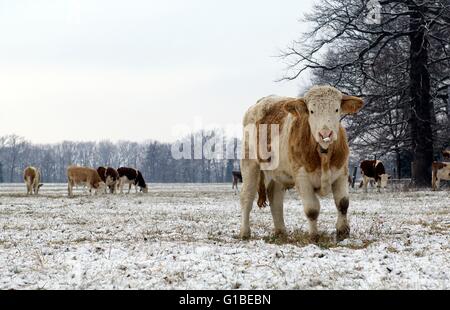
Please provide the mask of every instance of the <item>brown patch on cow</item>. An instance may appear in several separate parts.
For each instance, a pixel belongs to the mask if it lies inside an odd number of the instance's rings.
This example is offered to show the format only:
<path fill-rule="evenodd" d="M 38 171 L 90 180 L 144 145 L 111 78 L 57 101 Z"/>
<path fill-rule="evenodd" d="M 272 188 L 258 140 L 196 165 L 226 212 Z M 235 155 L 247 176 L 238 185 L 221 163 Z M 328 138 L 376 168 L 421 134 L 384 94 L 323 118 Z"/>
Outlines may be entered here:
<path fill-rule="evenodd" d="M 348 143 L 345 129 L 341 125 L 340 127 L 337 141 L 330 145 L 329 151 L 325 154 L 321 154 L 320 145 L 315 140 L 311 132 L 308 121 L 308 115 L 302 115 L 296 118 L 292 126 L 289 138 L 290 152 L 290 158 L 295 164 L 295 168 L 304 167 L 307 172 L 311 173 L 319 169 L 324 165 L 325 165 L 323 170 L 328 171 L 331 167 L 339 169 L 345 166 L 349 153 Z"/>
<path fill-rule="evenodd" d="M 106 182 L 106 173 L 107 169 L 104 167 L 99 167 L 98 166 L 97 171 L 100 177 L 103 182 Z"/>
<path fill-rule="evenodd" d="M 308 115 L 301 115 L 296 117 L 292 125 L 291 131 L 289 136 L 290 156 L 291 161 L 293 162 L 296 168 L 304 167 L 308 173 L 312 173 L 321 167 L 321 159 L 318 150 L 318 143 L 314 139 L 311 133 L 308 121 Z"/>
<path fill-rule="evenodd" d="M 444 150 L 446 151 L 442 151 L 442 154 L 445 160 L 450 160 L 450 150 Z"/>
<path fill-rule="evenodd" d="M 309 220 L 314 221 L 316 221 L 318 219 L 319 215 L 319 210 L 313 209 L 308 209 L 310 210 L 306 210 L 305 213 Z"/>
<path fill-rule="evenodd" d="M 330 166 L 338 169 L 346 165 L 349 154 L 349 150 L 347 136 L 346 131 L 341 125 L 340 127 L 338 136 L 338 140 L 331 145 L 331 155 Z"/>
<path fill-rule="evenodd" d="M 267 159 L 262 159 L 261 156 L 259 147 L 260 143 L 260 135 L 261 125 L 267 125 L 267 152 L 272 152 L 271 139 L 271 125 L 279 125 L 279 133 L 282 130 L 286 116 L 289 114 L 284 107 L 287 101 L 282 101 L 272 105 L 265 111 L 264 116 L 260 120 L 256 122 L 257 134 L 257 158 L 260 163 L 266 163 L 271 162 L 271 158 Z"/>
<path fill-rule="evenodd" d="M 339 212 L 343 215 L 347 215 L 349 206 L 349 201 L 348 197 L 343 197 L 345 198 L 342 198 L 337 207 Z"/>
<path fill-rule="evenodd" d="M 437 171 L 447 166 L 443 163 L 439 162 L 434 162 L 432 168 L 433 166 L 433 171 Z"/>
<path fill-rule="evenodd" d="M 30 179 L 31 184 L 33 184 L 34 180 L 36 177 L 36 169 L 32 167 L 27 167 L 24 172 L 24 181 L 27 181 L 27 179 Z"/>
<path fill-rule="evenodd" d="M 360 98 L 352 96 L 344 95 L 343 95 L 342 99 L 341 108 L 342 112 L 346 114 L 354 114 L 356 113 L 362 108 L 363 104 L 363 100 Z"/>

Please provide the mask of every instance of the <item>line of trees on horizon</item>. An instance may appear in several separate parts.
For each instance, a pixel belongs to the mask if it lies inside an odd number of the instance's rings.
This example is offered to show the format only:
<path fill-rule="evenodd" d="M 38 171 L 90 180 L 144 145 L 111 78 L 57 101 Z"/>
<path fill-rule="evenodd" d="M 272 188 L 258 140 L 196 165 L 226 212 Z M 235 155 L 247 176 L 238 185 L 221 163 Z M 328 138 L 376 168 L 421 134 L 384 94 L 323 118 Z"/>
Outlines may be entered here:
<path fill-rule="evenodd" d="M 80 142 L 66 141 L 54 144 L 34 144 L 22 137 L 14 135 L 0 136 L 0 182 L 13 183 L 23 182 L 23 170 L 29 165 L 41 168 L 42 181 L 46 183 L 62 183 L 67 182 L 66 170 L 69 165 L 77 165 L 95 168 L 102 166 L 118 168 L 123 166 L 137 168 L 142 172 L 147 182 L 154 183 L 217 183 L 230 182 L 232 178 L 232 171 L 240 168 L 237 160 L 220 158 L 212 159 L 185 159 L 175 160 L 172 156 L 172 144 L 155 141 L 140 143 L 128 141 L 119 141 L 115 143 L 108 140 L 97 142 Z M 194 141 L 204 141 L 212 136 L 222 134 L 219 130 L 206 132 L 204 131 L 191 135 L 192 150 L 194 150 Z M 236 138 L 224 138 L 224 145 L 234 145 L 234 151 L 236 155 L 240 141 Z"/>
<path fill-rule="evenodd" d="M 224 154 L 223 158 L 210 159 L 174 159 L 172 155 L 173 144 L 150 141 L 141 143 L 125 141 L 112 142 L 108 140 L 97 142 L 83 142 L 65 141 L 53 144 L 34 144 L 22 137 L 14 134 L 0 137 L 0 183 L 23 183 L 22 175 L 25 168 L 31 165 L 41 169 L 42 181 L 46 183 L 63 183 L 67 182 L 66 170 L 69 165 L 77 165 L 95 168 L 102 166 L 118 168 L 122 166 L 137 168 L 142 172 L 147 182 L 152 183 L 227 183 L 232 181 L 232 172 L 240 169 L 238 160 L 241 147 L 241 140 L 237 138 L 223 138 L 223 146 Z M 398 171 L 397 158 L 394 153 L 388 153 L 381 156 L 365 154 L 351 145 L 351 153 L 349 165 L 351 174 L 363 159 L 382 159 L 388 172 L 400 178 L 411 178 L 411 157 L 402 157 L 401 171 Z M 191 142 L 191 154 L 194 158 L 195 140 L 204 143 L 213 136 L 223 136 L 223 130 L 202 131 L 179 140 L 176 147 L 187 140 Z M 230 159 L 230 153 L 234 154 L 236 159 Z"/>

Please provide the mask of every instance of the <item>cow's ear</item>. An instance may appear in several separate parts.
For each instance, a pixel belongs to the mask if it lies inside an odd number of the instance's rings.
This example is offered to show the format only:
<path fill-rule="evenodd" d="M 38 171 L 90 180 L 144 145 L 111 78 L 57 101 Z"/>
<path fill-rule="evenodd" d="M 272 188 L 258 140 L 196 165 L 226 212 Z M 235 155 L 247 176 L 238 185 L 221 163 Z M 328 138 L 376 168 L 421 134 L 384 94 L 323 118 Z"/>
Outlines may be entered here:
<path fill-rule="evenodd" d="M 358 112 L 363 106 L 363 100 L 360 98 L 352 96 L 344 95 L 342 99 L 341 106 L 341 110 L 343 114 L 354 114 Z"/>
<path fill-rule="evenodd" d="M 308 111 L 307 105 L 304 99 L 303 98 L 299 98 L 297 99 L 287 100 L 284 104 L 284 108 L 287 112 L 292 114 L 297 117 L 300 117 L 302 113 L 303 114 L 307 113 Z"/>

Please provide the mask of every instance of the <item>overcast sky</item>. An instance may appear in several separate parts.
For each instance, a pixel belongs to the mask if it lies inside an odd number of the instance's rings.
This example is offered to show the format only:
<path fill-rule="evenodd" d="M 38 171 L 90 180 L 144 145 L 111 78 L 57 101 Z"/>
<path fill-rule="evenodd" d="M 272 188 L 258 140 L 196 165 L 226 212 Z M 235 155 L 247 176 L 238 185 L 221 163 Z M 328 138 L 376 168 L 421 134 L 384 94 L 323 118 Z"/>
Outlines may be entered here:
<path fill-rule="evenodd" d="M 196 119 L 200 117 L 204 125 L 213 124 L 224 127 L 230 124 L 239 124 L 246 109 L 260 98 L 270 94 L 296 96 L 303 81 L 287 82 L 274 82 L 283 75 L 284 64 L 275 56 L 305 29 L 298 21 L 311 6 L 312 1 L 286 0 L 214 0 L 130 0 L 124 1 L 102 0 L 20 0 L 16 1 L 0 0 L 0 135 L 16 133 L 34 142 L 57 142 L 63 140 L 96 140 L 109 139 L 115 141 L 122 139 L 141 141 L 151 139 L 174 141 L 173 128 L 182 124 L 193 127 Z"/>

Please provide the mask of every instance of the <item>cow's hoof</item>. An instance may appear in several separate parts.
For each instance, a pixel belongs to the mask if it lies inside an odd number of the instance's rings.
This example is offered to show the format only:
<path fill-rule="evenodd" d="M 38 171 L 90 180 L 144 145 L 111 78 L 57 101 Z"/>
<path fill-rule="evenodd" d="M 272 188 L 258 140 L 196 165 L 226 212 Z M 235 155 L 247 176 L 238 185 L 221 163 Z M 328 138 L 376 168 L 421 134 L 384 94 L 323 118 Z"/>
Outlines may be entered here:
<path fill-rule="evenodd" d="M 315 244 L 317 244 L 319 241 L 319 234 L 310 234 L 309 238 L 310 242 L 310 243 Z"/>
<path fill-rule="evenodd" d="M 337 229 L 337 236 L 336 234 L 337 240 L 338 242 L 342 241 L 350 237 L 350 226 L 347 225 L 339 229 Z"/>
<path fill-rule="evenodd" d="M 286 233 L 286 229 L 275 229 L 274 231 L 274 235 L 277 239 L 286 240 L 288 236 L 287 231 Z"/>
<path fill-rule="evenodd" d="M 251 237 L 251 233 L 250 229 L 241 229 L 240 236 L 241 239 L 244 240 L 249 240 Z"/>

